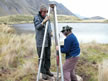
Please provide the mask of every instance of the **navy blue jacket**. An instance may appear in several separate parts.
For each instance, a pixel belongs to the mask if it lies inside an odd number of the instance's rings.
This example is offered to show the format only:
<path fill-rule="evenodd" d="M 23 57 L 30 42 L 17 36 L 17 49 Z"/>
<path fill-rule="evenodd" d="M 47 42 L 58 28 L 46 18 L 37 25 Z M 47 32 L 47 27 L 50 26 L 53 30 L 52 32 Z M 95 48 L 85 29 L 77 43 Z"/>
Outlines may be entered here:
<path fill-rule="evenodd" d="M 66 54 L 66 59 L 71 58 L 69 57 L 74 57 L 79 56 L 80 52 L 79 42 L 78 41 L 75 35 L 73 33 L 69 35 L 68 35 L 64 41 L 64 46 L 61 46 L 61 52 Z"/>

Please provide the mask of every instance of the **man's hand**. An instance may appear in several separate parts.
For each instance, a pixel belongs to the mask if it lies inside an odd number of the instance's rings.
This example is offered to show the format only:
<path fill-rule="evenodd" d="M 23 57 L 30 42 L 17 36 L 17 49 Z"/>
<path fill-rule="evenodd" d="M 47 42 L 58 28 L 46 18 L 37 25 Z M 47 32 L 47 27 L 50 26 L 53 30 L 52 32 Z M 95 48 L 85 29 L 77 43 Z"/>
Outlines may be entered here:
<path fill-rule="evenodd" d="M 42 21 L 42 25 L 46 23 L 50 18 L 49 16 L 46 16 L 44 20 Z"/>
<path fill-rule="evenodd" d="M 53 37 L 53 32 L 51 32 L 51 37 Z"/>
<path fill-rule="evenodd" d="M 56 46 L 56 50 L 58 51 L 59 50 L 59 46 Z"/>

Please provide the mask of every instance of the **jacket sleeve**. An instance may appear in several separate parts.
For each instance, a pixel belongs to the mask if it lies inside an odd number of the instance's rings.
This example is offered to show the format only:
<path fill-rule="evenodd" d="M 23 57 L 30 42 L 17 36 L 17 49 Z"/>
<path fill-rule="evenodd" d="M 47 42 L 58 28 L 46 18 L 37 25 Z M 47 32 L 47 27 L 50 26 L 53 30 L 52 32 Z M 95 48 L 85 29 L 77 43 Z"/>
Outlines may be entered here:
<path fill-rule="evenodd" d="M 69 53 L 71 46 L 71 41 L 69 39 L 65 39 L 64 44 L 64 46 L 61 46 L 61 52 L 64 53 Z"/>
<path fill-rule="evenodd" d="M 34 20 L 35 29 L 39 30 L 43 28 L 45 26 L 43 25 L 42 25 L 38 17 L 35 17 Z"/>

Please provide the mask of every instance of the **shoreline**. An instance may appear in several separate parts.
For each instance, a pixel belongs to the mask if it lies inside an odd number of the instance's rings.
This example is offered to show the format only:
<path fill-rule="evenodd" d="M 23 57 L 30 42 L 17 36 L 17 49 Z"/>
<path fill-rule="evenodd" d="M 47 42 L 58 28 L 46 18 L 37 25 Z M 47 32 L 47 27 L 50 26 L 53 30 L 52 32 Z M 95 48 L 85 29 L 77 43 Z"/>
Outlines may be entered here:
<path fill-rule="evenodd" d="M 87 24 L 92 23 L 104 24 L 108 24 L 108 23 L 102 22 L 57 22 L 60 23 L 89 23 Z M 18 23 L 10 24 L 5 24 L 7 25 L 11 25 L 9 26 L 20 24 L 34 24 L 32 23 L 34 22 L 30 23 L 24 22 L 26 23 Z M 0 23 L 0 24 L 4 24 L 2 23 Z"/>

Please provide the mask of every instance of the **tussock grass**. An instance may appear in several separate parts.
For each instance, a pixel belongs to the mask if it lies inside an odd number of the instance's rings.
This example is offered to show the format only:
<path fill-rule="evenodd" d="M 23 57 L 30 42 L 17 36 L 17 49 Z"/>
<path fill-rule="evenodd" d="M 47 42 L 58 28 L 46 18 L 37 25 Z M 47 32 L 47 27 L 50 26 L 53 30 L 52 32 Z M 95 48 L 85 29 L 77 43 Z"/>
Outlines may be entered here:
<path fill-rule="evenodd" d="M 102 62 L 103 59 L 108 59 L 108 48 L 107 50 L 108 46 L 107 44 L 99 44 L 95 42 L 91 42 L 91 43 L 84 44 L 80 44 L 81 50 L 81 54 L 80 59 L 78 65 L 76 69 L 77 73 L 78 74 L 82 77 L 84 81 L 97 81 L 98 79 L 98 65 L 101 61 Z"/>
<path fill-rule="evenodd" d="M 15 29 L 12 28 L 7 25 L 3 24 L 1 24 L 0 27 L 0 32 L 9 33 L 15 33 Z"/>
<path fill-rule="evenodd" d="M 27 34 L 29 35 L 23 34 L 19 35 L 15 34 L 15 30 L 7 25 L 2 24 L 1 26 L 0 24 L 0 39 L 1 37 L 0 42 L 0 80 L 2 81 L 9 80 L 7 79 L 14 81 L 15 81 L 20 78 L 18 77 L 25 76 L 27 74 L 36 73 L 37 65 L 37 59 L 36 52 L 35 43 L 34 34 Z M 7 72 L 8 71 L 10 72 Z M 6 78 L 7 77 L 9 78 Z"/>

